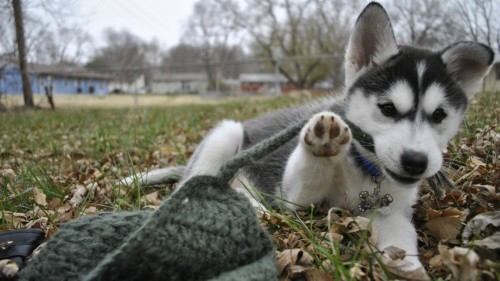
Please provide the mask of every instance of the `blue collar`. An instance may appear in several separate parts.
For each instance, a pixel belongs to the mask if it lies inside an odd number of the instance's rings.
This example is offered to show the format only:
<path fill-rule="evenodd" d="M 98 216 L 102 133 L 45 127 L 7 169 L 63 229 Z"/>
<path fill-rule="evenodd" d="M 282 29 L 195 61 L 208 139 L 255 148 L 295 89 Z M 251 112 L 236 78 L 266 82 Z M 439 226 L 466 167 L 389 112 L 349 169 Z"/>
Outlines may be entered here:
<path fill-rule="evenodd" d="M 352 148 L 352 149 L 354 156 L 354 158 L 356 162 L 360 167 L 362 169 L 366 172 L 370 174 L 376 182 L 377 182 L 382 173 L 375 163 L 374 163 L 369 160 L 358 151 L 358 150 L 353 143 Z"/>

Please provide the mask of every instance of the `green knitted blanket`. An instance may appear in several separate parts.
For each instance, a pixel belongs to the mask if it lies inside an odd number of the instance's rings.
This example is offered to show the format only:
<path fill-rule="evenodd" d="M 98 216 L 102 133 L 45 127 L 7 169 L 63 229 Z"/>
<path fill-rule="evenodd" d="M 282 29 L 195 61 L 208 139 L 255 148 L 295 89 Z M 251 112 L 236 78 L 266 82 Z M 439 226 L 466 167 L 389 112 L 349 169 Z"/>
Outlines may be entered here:
<path fill-rule="evenodd" d="M 298 134 L 304 123 L 300 123 L 292 126 L 273 137 L 240 154 L 223 166 L 217 176 L 196 176 L 186 182 L 154 212 L 136 212 L 104 213 L 80 218 L 65 225 L 59 231 L 21 273 L 20 280 L 276 280 L 273 245 L 266 231 L 262 229 L 249 201 L 230 187 L 228 183 L 240 168 L 263 157 L 287 142 Z"/>

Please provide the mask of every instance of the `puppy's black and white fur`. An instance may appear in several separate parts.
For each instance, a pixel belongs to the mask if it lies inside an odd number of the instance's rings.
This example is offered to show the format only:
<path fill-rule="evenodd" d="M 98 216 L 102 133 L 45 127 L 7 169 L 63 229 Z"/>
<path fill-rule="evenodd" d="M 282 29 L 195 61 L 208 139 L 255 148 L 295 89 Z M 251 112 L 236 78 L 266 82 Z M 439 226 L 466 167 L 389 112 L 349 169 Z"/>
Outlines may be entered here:
<path fill-rule="evenodd" d="M 236 184 L 244 182 L 256 188 L 283 198 L 284 205 L 291 209 L 305 208 L 313 204 L 326 203 L 333 206 L 349 209 L 355 213 L 371 217 L 379 238 L 377 246 L 381 250 L 389 246 L 396 246 L 406 251 L 406 259 L 416 267 L 421 266 L 418 257 L 416 231 L 411 221 L 413 204 L 417 201 L 417 188 L 423 180 L 436 174 L 440 169 L 443 162 L 441 152 L 456 133 L 471 99 L 480 86 L 492 63 L 494 55 L 490 47 L 474 42 L 460 42 L 436 51 L 397 45 L 390 20 L 382 6 L 376 3 L 370 3 L 359 16 L 349 41 L 345 57 L 345 92 L 343 96 L 280 111 L 245 122 L 223 121 L 211 131 L 198 147 L 184 172 L 184 180 L 196 174 L 215 174 L 226 161 L 240 151 L 248 148 L 292 124 L 302 120 L 309 120 L 298 137 L 264 159 L 244 169 Z M 380 181 L 380 194 L 390 194 L 393 200 L 390 213 L 382 213 L 375 209 L 362 212 L 359 208 L 361 191 L 372 193 Z M 165 169 L 144 175 L 142 184 L 166 181 L 171 170 Z"/>

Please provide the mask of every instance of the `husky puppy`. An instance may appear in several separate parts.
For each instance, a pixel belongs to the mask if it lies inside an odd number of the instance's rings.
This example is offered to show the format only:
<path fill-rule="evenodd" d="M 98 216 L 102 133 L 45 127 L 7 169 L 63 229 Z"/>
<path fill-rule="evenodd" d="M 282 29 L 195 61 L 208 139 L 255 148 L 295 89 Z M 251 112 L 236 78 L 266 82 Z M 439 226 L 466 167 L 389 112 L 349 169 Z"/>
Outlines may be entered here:
<path fill-rule="evenodd" d="M 185 179 L 197 174 L 215 174 L 225 162 L 240 151 L 248 148 L 292 124 L 308 119 L 299 136 L 262 160 L 242 170 L 243 180 L 256 188 L 283 198 L 284 205 L 291 209 L 299 209 L 322 203 L 348 209 L 354 213 L 371 217 L 379 238 L 377 247 L 381 250 L 389 246 L 396 246 L 406 251 L 406 259 L 416 267 L 421 266 L 418 257 L 416 232 L 412 222 L 412 205 L 416 202 L 418 187 L 424 179 L 432 176 L 440 170 L 443 161 L 441 152 L 456 133 L 470 101 L 493 62 L 494 54 L 489 47 L 475 42 L 462 42 L 450 45 L 439 51 L 400 46 L 396 42 L 389 17 L 380 4 L 370 2 L 358 18 L 348 44 L 345 57 L 345 92 L 343 96 L 276 112 L 243 123 L 224 121 L 214 128 L 200 144 L 183 173 Z M 145 174 L 141 180 L 143 184 L 165 182 L 171 175 L 171 170 L 165 169 Z"/>

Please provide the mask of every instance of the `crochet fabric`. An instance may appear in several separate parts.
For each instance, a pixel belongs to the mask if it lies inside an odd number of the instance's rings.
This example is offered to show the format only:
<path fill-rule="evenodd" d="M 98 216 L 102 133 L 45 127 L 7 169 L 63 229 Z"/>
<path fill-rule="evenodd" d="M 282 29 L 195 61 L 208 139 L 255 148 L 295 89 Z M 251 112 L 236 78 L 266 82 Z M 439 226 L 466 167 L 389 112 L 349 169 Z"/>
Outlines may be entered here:
<path fill-rule="evenodd" d="M 231 160 L 222 168 L 217 176 L 197 176 L 190 179 L 184 184 L 154 212 L 138 212 L 104 213 L 77 219 L 62 227 L 59 231 L 21 273 L 20 280 L 215 280 L 276 280 L 274 248 L 267 232 L 261 228 L 259 222 L 249 201 L 230 187 L 228 183 L 240 168 L 266 155 L 296 136 L 302 127 L 302 122 L 255 146 Z"/>

